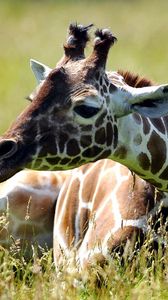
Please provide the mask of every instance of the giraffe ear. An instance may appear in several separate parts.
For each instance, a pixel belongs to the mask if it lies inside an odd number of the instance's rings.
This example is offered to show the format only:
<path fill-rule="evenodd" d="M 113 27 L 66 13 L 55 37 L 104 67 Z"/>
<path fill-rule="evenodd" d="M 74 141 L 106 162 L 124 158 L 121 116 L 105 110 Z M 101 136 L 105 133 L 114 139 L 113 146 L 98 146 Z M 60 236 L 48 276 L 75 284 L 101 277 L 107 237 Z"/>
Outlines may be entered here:
<path fill-rule="evenodd" d="M 158 118 L 162 116 L 168 115 L 168 85 L 164 84 L 166 85 L 152 86 L 144 87 L 140 88 L 136 88 L 126 85 L 122 88 L 118 87 L 117 88 L 113 95 L 112 101 L 114 104 L 114 108 L 116 116 L 120 117 L 124 116 L 133 112 L 137 112 L 142 115 L 146 117 L 154 118 Z"/>
<path fill-rule="evenodd" d="M 168 115 L 168 98 L 166 99 L 161 99 L 163 100 L 157 99 L 144 101 L 141 105 L 141 102 L 140 104 L 132 105 L 131 107 L 131 111 L 136 112 L 138 112 L 140 115 L 151 118 L 159 118 Z"/>
<path fill-rule="evenodd" d="M 134 94 L 132 98 L 129 102 L 131 105 L 130 104 L 131 111 L 137 112 L 142 115 L 146 117 L 154 118 L 158 118 L 163 116 L 168 115 L 168 85 L 162 85 L 158 86 L 154 86 L 137 89 L 137 93 Z"/>
<path fill-rule="evenodd" d="M 30 65 L 32 70 L 34 74 L 38 84 L 39 84 L 46 79 L 46 78 L 51 71 L 52 69 L 45 65 L 35 60 L 31 59 L 30 60 Z"/>

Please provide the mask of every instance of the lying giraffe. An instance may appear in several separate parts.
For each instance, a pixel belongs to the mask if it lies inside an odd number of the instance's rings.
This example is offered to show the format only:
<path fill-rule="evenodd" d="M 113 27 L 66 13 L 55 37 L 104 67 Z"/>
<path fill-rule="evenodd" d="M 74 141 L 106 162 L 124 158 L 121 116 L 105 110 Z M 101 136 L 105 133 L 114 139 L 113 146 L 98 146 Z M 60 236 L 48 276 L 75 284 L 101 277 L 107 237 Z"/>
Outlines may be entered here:
<path fill-rule="evenodd" d="M 32 257 L 32 247 L 36 248 L 36 250 L 45 249 L 50 249 L 53 245 L 53 225 L 56 201 L 63 184 L 70 175 L 71 171 L 57 172 L 42 171 L 42 172 L 26 170 L 28 171 L 21 171 L 5 182 L 0 184 L 0 245 L 6 248 L 10 248 L 14 249 L 14 245 L 19 248 L 25 257 Z"/>
<path fill-rule="evenodd" d="M 168 169 L 167 150 L 167 117 L 159 117 L 168 113 L 168 85 L 150 86 L 151 82 L 143 80 L 138 86 L 137 78 L 118 73 L 104 71 L 109 50 L 116 39 L 108 29 L 97 30 L 93 51 L 89 57 L 84 58 L 84 49 L 88 39 L 87 27 L 70 25 L 70 37 L 64 47 L 65 55 L 53 70 L 35 61 L 31 62 L 34 73 L 40 85 L 35 97 L 31 103 L 1 138 L 0 143 L 0 181 L 6 180 L 17 172 L 25 167 L 38 170 L 64 170 L 77 167 L 83 164 L 105 158 L 113 159 L 125 165 L 161 190 L 168 191 L 167 178 Z"/>
<path fill-rule="evenodd" d="M 88 164 L 78 168 L 73 171 L 64 184 L 61 190 L 57 201 L 54 225 L 54 258 L 56 266 L 62 262 L 62 251 L 69 259 L 73 247 L 76 251 L 76 258 L 81 267 L 86 267 L 90 264 L 98 262 L 104 263 L 113 251 L 117 249 L 122 251 L 126 245 L 132 243 L 133 248 L 138 240 L 140 246 L 149 232 L 153 229 L 153 236 L 152 241 L 154 249 L 157 249 L 159 241 L 165 244 L 164 240 L 161 241 L 159 233 L 160 219 L 165 223 L 168 213 L 168 194 L 160 191 L 156 191 L 154 186 L 137 176 L 132 174 L 128 169 L 120 164 L 106 159 L 97 162 Z"/>
<path fill-rule="evenodd" d="M 151 224 L 155 224 L 155 229 L 153 239 L 156 243 L 159 237 L 158 231 L 159 223 L 159 212 L 162 212 L 164 222 L 168 214 L 168 193 L 156 192 L 154 187 L 139 177 L 134 175 L 125 167 L 113 161 L 104 159 L 97 162 L 85 165 L 71 171 L 55 172 L 51 172 L 21 171 L 10 179 L 0 185 L 0 211 L 1 215 L 6 212 L 7 202 L 8 204 L 8 225 L 1 225 L 0 236 L 0 244 L 5 247 L 14 247 L 18 239 L 23 255 L 29 259 L 32 255 L 32 246 L 39 250 L 54 248 L 54 259 L 57 266 L 62 261 L 62 251 L 69 259 L 72 247 L 76 248 L 77 254 L 76 258 L 81 267 L 85 267 L 89 264 L 98 261 L 102 263 L 108 258 L 112 251 L 125 245 L 134 239 L 134 243 L 138 239 L 142 242 L 150 228 L 148 221 L 151 220 Z"/>

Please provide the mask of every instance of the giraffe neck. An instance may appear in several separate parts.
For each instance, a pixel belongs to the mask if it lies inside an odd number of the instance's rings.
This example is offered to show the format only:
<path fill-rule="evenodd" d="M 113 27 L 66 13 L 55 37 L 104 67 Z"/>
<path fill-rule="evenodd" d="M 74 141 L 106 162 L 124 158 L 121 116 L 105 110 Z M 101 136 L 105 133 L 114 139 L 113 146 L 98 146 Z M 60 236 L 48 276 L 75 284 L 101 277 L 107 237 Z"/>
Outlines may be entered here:
<path fill-rule="evenodd" d="M 167 133 L 166 122 L 167 118 L 153 119 L 142 117 L 138 114 L 133 114 L 118 119 L 118 145 L 110 158 L 121 163 L 127 166 L 131 170 L 143 178 L 156 186 L 160 190 L 168 191 L 167 179 L 168 177 L 168 160 L 166 155 L 167 153 Z"/>

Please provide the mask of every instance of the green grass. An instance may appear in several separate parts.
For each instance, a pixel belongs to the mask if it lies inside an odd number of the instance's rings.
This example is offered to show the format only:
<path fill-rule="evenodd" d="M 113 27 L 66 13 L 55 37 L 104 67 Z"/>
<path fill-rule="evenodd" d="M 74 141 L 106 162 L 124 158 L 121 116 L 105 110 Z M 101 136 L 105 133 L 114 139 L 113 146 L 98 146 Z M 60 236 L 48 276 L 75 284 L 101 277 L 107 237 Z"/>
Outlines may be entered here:
<path fill-rule="evenodd" d="M 9 125 L 27 104 L 24 98 L 35 88 L 35 81 L 29 68 L 29 58 L 35 58 L 53 67 L 62 55 L 62 45 L 65 38 L 68 25 L 71 21 L 77 21 L 86 24 L 93 22 L 97 27 L 110 27 L 118 38 L 118 42 L 110 52 L 108 64 L 108 69 L 115 70 L 119 68 L 136 72 L 162 83 L 168 81 L 168 73 L 167 69 L 168 63 L 168 0 L 130 1 L 26 1 L 7 1 L 0 0 L 0 133 L 4 132 Z M 75 270 L 72 275 L 67 273 L 68 260 L 60 271 L 56 273 L 53 265 L 51 253 L 45 253 L 41 259 L 36 258 L 31 262 L 27 262 L 4 249 L 0 250 L 0 299 L 81 299 L 85 300 L 100 299 L 168 299 L 168 250 L 164 258 L 160 256 L 156 257 L 145 245 L 131 261 L 127 260 L 124 267 L 118 257 L 113 257 L 104 269 L 97 265 L 89 270 L 87 276 L 83 273 L 82 275 L 87 281 L 74 287 L 74 279 L 79 277 L 79 273 Z M 97 277 L 102 277 L 102 287 L 98 288 L 95 281 Z M 148 267 L 146 260 L 149 256 L 151 260 Z M 92 50 L 88 47 L 87 54 Z M 161 269 L 164 261 L 165 268 Z M 73 265 L 74 271 L 77 266 Z"/>
<path fill-rule="evenodd" d="M 51 252 L 43 253 L 43 257 L 39 258 L 34 255 L 32 261 L 26 262 L 22 256 L 18 257 L 19 253 L 9 253 L 7 250 L 1 249 L 0 254 L 0 299 L 14 299 L 18 300 L 33 299 L 37 299 L 42 300 L 47 299 L 56 300 L 60 299 L 67 300 L 98 300 L 117 299 L 121 300 L 130 299 L 140 300 L 149 299 L 168 299 L 168 268 L 167 264 L 168 258 L 168 249 L 163 257 L 161 247 L 156 255 L 149 247 L 149 240 L 147 240 L 141 249 L 132 254 L 132 250 L 126 253 L 123 260 L 118 255 L 113 253 L 111 258 L 103 268 L 100 265 L 96 264 L 85 270 L 80 273 L 77 264 L 72 260 L 65 259 L 63 265 L 56 270 L 53 264 Z"/>

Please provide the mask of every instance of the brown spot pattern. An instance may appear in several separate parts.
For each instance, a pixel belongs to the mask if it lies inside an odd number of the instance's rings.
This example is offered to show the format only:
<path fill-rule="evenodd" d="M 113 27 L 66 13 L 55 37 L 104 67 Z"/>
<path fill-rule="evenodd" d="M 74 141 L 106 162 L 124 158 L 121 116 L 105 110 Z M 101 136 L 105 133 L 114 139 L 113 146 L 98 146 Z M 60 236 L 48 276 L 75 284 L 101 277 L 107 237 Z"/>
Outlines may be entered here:
<path fill-rule="evenodd" d="M 83 241 L 85 234 L 88 229 L 89 223 L 90 211 L 88 209 L 84 208 L 82 208 L 80 212 L 79 225 L 79 239 L 77 239 L 81 242 Z"/>
<path fill-rule="evenodd" d="M 40 159 L 36 159 L 33 163 L 33 165 L 36 170 L 40 170 L 41 164 L 42 164 L 42 160 Z M 30 163 L 30 169 L 32 167 Z"/>
<path fill-rule="evenodd" d="M 67 132 L 76 133 L 76 128 L 74 128 L 74 126 L 70 123 L 68 123 L 64 125 L 63 128 L 64 132 Z"/>
<path fill-rule="evenodd" d="M 153 194 L 151 195 L 151 191 L 149 193 L 146 189 L 146 184 L 145 187 L 142 183 L 141 179 L 136 176 L 131 176 L 130 175 L 129 180 L 123 181 L 121 187 L 117 190 L 116 194 L 117 200 L 119 204 L 119 207 L 122 219 L 137 219 L 141 216 L 145 215 L 148 211 L 149 207 L 148 208 L 148 203 L 146 203 L 146 197 L 149 201 L 148 195 L 149 197 L 150 195 L 153 200 Z M 124 196 L 124 203 L 123 200 L 123 194 Z"/>
<path fill-rule="evenodd" d="M 150 139 L 147 144 L 147 147 L 151 154 L 152 159 L 151 164 L 151 172 L 154 174 L 156 174 L 162 167 L 166 159 L 166 145 L 164 140 L 154 131 L 153 131 L 151 135 Z"/>
<path fill-rule="evenodd" d="M 106 142 L 107 146 L 110 146 L 112 144 L 113 138 L 113 128 L 110 122 L 108 122 L 106 126 L 106 133 L 107 137 L 106 138 Z"/>
<path fill-rule="evenodd" d="M 72 160 L 69 164 L 69 165 L 74 166 L 76 166 L 77 162 L 78 164 L 81 158 L 80 156 L 75 157 L 77 158 L 72 159 Z"/>
<path fill-rule="evenodd" d="M 42 157 L 46 156 L 46 152 L 50 153 L 51 154 L 56 155 L 57 153 L 57 148 L 55 143 L 54 136 L 50 135 L 46 136 L 47 135 L 43 136 L 42 137 L 39 142 L 39 145 L 42 145 L 42 148 L 40 152 L 39 156 Z"/>
<path fill-rule="evenodd" d="M 103 85 L 103 89 L 104 93 L 107 93 L 107 89 L 105 85 Z"/>
<path fill-rule="evenodd" d="M 106 75 L 104 78 L 104 80 L 106 85 L 108 88 L 109 82 Z"/>
<path fill-rule="evenodd" d="M 164 134 L 165 134 L 165 128 L 161 118 L 151 118 L 150 120 L 153 125 L 154 126 L 159 129 L 160 132 Z"/>
<path fill-rule="evenodd" d="M 143 117 L 140 118 L 142 118 L 143 126 L 143 131 L 146 136 L 150 131 L 150 127 L 151 128 L 150 124 L 147 118 Z"/>
<path fill-rule="evenodd" d="M 104 111 L 98 118 L 96 121 L 95 125 L 96 127 L 100 127 L 104 122 L 104 118 L 106 117 L 107 111 Z"/>
<path fill-rule="evenodd" d="M 115 248 L 117 250 L 118 246 L 121 251 L 122 248 L 128 240 L 135 241 L 137 240 L 137 236 L 139 237 L 138 240 L 138 241 L 143 240 L 143 234 L 142 230 L 136 227 L 131 226 L 127 226 L 127 227 L 122 228 L 118 230 L 109 238 L 107 246 L 112 252 Z M 142 238 L 141 236 L 142 234 Z"/>
<path fill-rule="evenodd" d="M 127 155 L 127 150 L 124 146 L 120 146 L 115 152 L 114 155 L 120 159 L 125 159 Z"/>
<path fill-rule="evenodd" d="M 142 138 L 141 134 L 138 134 L 134 137 L 133 141 L 135 145 L 140 145 L 142 142 Z"/>
<path fill-rule="evenodd" d="M 101 87 L 100 91 L 102 98 L 104 95 L 104 93 L 102 88 Z"/>
<path fill-rule="evenodd" d="M 86 125 L 82 127 L 81 130 L 84 131 L 91 131 L 92 129 L 92 125 Z"/>
<path fill-rule="evenodd" d="M 162 179 L 167 180 L 168 178 L 168 166 L 167 166 L 164 171 L 160 174 L 159 178 Z"/>
<path fill-rule="evenodd" d="M 94 147 L 89 148 L 84 151 L 83 150 L 82 156 L 84 157 L 93 158 L 97 156 L 102 150 L 102 149 L 96 146 L 92 146 Z"/>
<path fill-rule="evenodd" d="M 109 87 L 109 93 L 112 93 L 116 91 L 117 87 L 113 84 L 111 83 Z"/>
<path fill-rule="evenodd" d="M 166 129 L 167 134 L 168 132 L 168 116 L 164 116 L 166 117 L 163 117 L 163 121 Z"/>
<path fill-rule="evenodd" d="M 62 153 L 64 151 L 65 145 L 68 139 L 68 135 L 65 133 L 60 133 L 59 140 L 59 144 L 58 144 L 60 152 Z"/>
<path fill-rule="evenodd" d="M 64 215 L 62 217 L 62 227 L 63 227 L 65 232 L 68 232 L 68 234 L 66 234 L 66 239 L 68 239 L 70 246 L 74 238 L 75 229 L 75 225 L 76 215 L 79 203 L 79 197 L 78 193 L 79 193 L 80 182 L 77 177 L 74 180 L 69 182 L 69 185 L 71 182 L 71 185 L 69 189 L 68 190 L 68 197 L 69 201 L 66 202 L 66 207 L 64 211 Z M 68 216 L 67 214 L 68 211 Z M 70 220 L 69 218 L 70 216 Z M 64 189 L 65 191 L 65 188 Z"/>
<path fill-rule="evenodd" d="M 83 201 L 85 201 L 87 203 L 92 201 L 96 188 L 99 176 L 100 176 L 100 171 L 101 161 L 100 163 L 98 162 L 93 166 L 91 170 L 90 171 L 88 167 L 89 172 L 85 175 L 83 182 L 82 197 Z M 87 172 L 87 169 L 86 170 Z"/>
<path fill-rule="evenodd" d="M 99 72 L 96 72 L 95 74 L 95 78 L 98 82 L 99 79 L 99 75 L 100 76 Z"/>
<path fill-rule="evenodd" d="M 139 164 L 143 170 L 149 170 L 150 165 L 150 161 L 146 153 L 140 153 L 137 158 L 139 162 Z"/>
<path fill-rule="evenodd" d="M 46 158 L 46 160 L 49 164 L 53 165 L 57 165 L 60 160 L 60 157 L 50 157 Z"/>
<path fill-rule="evenodd" d="M 75 156 L 79 154 L 80 153 L 80 149 L 78 143 L 75 139 L 72 139 L 68 141 L 67 146 L 67 154 L 70 156 Z"/>
<path fill-rule="evenodd" d="M 89 135 L 83 135 L 82 137 L 81 135 L 80 144 L 83 148 L 85 148 L 91 145 L 92 141 L 92 137 Z"/>
<path fill-rule="evenodd" d="M 104 144 L 106 140 L 106 137 L 105 130 L 103 127 L 101 128 L 96 131 L 95 138 L 95 142 L 98 144 Z"/>
<path fill-rule="evenodd" d="M 113 144 L 114 150 L 117 146 L 118 140 L 118 130 L 116 125 L 115 124 L 113 128 L 114 132 L 114 137 Z"/>
<path fill-rule="evenodd" d="M 99 84 L 96 83 L 95 86 L 95 87 L 98 91 L 100 87 Z"/>
<path fill-rule="evenodd" d="M 69 163 L 71 160 L 70 158 L 66 158 L 62 159 L 60 163 L 61 165 L 65 165 Z"/>
<path fill-rule="evenodd" d="M 133 116 L 134 119 L 137 124 L 140 125 L 142 121 L 141 118 L 141 117 L 138 113 L 134 113 Z"/>
<path fill-rule="evenodd" d="M 111 150 L 105 150 L 104 152 L 100 154 L 101 155 L 97 157 L 96 160 L 98 160 L 102 159 L 107 158 L 111 155 Z"/>

